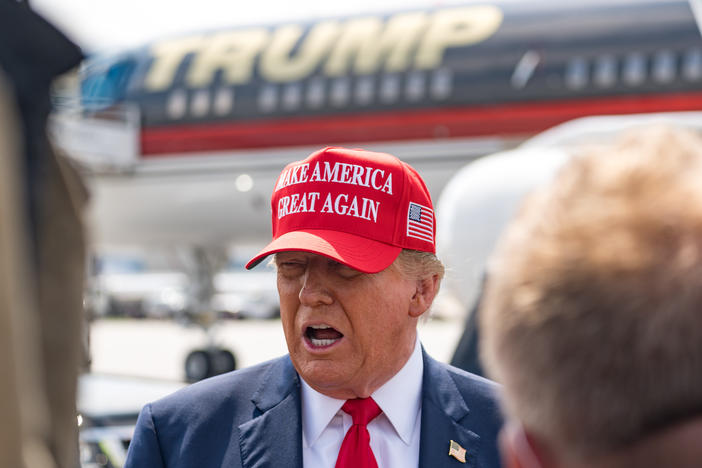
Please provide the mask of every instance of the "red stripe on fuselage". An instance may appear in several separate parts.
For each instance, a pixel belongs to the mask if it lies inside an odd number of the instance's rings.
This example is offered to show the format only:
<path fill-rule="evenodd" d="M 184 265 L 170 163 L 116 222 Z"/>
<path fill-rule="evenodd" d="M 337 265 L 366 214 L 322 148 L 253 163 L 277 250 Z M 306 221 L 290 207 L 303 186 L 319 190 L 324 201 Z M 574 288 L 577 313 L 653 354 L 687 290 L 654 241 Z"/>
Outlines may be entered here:
<path fill-rule="evenodd" d="M 525 135 L 534 134 L 566 121 L 583 116 L 702 110 L 702 92 L 610 97 L 602 98 L 512 103 L 479 107 L 420 109 L 404 111 L 364 113 L 305 118 L 292 117 L 261 121 L 164 126 L 142 129 L 141 145 L 143 157 L 156 157 L 173 154 L 194 152 L 273 147 L 383 141 L 400 141 L 454 137 Z"/>

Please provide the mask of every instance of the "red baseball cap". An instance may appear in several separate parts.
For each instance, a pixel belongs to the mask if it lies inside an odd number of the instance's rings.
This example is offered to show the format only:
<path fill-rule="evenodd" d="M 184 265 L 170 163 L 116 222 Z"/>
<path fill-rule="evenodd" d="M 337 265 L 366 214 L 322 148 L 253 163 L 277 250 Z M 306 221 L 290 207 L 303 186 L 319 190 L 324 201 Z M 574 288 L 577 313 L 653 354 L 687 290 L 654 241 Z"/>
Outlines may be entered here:
<path fill-rule="evenodd" d="M 392 264 L 403 248 L 435 253 L 435 217 L 430 195 L 423 180 L 413 168 L 392 155 L 358 149 L 328 147 L 313 153 L 305 159 L 288 164 L 278 178 L 271 199 L 273 240 L 245 266 L 249 270 L 271 254 L 283 251 L 303 251 L 323 255 L 365 273 L 380 272 Z"/>

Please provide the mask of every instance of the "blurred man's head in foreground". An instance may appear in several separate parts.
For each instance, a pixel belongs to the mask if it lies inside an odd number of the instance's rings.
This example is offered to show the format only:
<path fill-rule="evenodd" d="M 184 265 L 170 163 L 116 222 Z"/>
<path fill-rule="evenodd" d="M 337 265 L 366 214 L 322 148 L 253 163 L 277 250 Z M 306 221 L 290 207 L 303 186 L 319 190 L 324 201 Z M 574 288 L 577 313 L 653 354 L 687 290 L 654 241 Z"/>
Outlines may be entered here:
<path fill-rule="evenodd" d="M 504 385 L 504 406 L 509 421 L 502 436 L 504 462 L 511 467 L 599 466 L 618 467 L 702 466 L 702 140 L 691 132 L 660 128 L 650 128 L 627 135 L 615 146 L 595 149 L 572 160 L 555 179 L 530 197 L 504 235 L 493 258 L 482 315 L 483 353 L 489 374 Z"/>

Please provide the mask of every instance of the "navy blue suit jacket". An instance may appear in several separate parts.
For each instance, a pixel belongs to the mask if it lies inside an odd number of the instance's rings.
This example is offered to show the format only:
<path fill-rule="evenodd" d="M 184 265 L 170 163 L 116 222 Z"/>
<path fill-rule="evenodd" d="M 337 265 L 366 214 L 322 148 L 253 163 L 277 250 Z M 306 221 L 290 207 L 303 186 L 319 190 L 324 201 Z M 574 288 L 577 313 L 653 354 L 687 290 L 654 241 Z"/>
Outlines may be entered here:
<path fill-rule="evenodd" d="M 245 468 L 283 467 L 302 468 L 301 394 L 299 378 L 288 355 L 253 367 L 222 375 L 194 384 L 156 402 L 146 405 L 141 412 L 129 450 L 125 468 L 208 468 L 212 467 Z M 423 352 L 424 367 L 422 399 L 419 467 L 428 468 L 452 467 L 499 468 L 497 436 L 502 422 L 496 399 L 496 385 L 489 381 L 436 361 Z M 465 465 L 448 455 L 450 439 L 467 450 Z"/>

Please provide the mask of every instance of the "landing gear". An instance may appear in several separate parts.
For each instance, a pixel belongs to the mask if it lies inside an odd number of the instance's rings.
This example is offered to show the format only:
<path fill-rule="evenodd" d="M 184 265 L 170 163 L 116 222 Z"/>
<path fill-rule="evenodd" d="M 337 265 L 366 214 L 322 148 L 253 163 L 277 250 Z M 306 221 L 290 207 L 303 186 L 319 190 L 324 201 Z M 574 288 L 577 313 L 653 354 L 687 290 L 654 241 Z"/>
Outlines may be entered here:
<path fill-rule="evenodd" d="M 214 327 L 217 322 L 217 317 L 212 307 L 212 298 L 214 291 L 213 279 L 215 272 L 219 270 L 226 260 L 226 253 L 215 248 L 194 247 L 181 257 L 186 267 L 185 270 L 188 275 L 190 287 L 190 303 L 188 309 L 193 312 L 188 319 L 189 323 L 200 326 L 207 336 L 207 344 L 202 348 L 191 351 L 186 357 L 184 365 L 186 382 L 191 383 L 217 375 L 235 370 L 236 366 L 236 360 L 232 352 L 217 345 L 215 340 Z"/>
<path fill-rule="evenodd" d="M 225 349 L 217 349 L 210 352 L 213 375 L 218 375 L 223 373 L 230 372 L 236 369 L 236 361 L 233 353 Z"/>
<path fill-rule="evenodd" d="M 185 376 L 187 382 L 192 383 L 210 377 L 235 370 L 236 368 L 236 361 L 234 355 L 228 350 L 221 348 L 210 348 L 208 349 L 199 349 L 191 351 L 187 356 L 185 362 Z"/>

